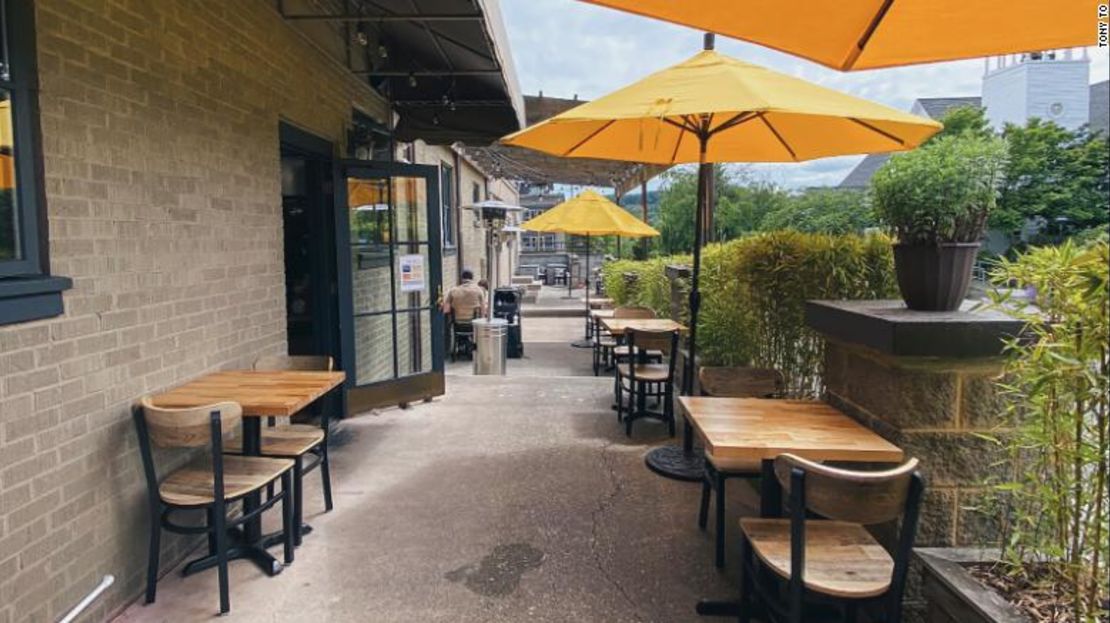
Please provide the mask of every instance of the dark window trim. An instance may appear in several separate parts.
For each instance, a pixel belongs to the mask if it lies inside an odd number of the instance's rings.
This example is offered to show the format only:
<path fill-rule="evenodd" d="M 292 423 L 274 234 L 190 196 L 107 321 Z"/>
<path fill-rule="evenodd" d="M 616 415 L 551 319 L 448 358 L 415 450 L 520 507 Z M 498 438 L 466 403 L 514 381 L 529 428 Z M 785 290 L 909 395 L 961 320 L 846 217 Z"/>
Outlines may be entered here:
<path fill-rule="evenodd" d="M 451 218 L 450 226 L 453 239 L 448 241 L 444 235 L 442 242 L 442 249 L 445 255 L 449 255 L 448 251 L 455 252 L 459 245 L 459 232 L 455 216 L 459 208 L 456 201 L 455 188 L 452 188 L 451 198 L 448 198 L 446 193 L 441 190 L 440 197 L 440 212 L 441 222 Z M 455 174 L 457 170 L 454 164 L 441 159 L 439 165 L 439 185 L 443 186 L 444 172 L 445 168 L 449 170 L 452 187 L 456 186 Z M 444 214 L 444 203 L 450 201 L 450 207 L 449 214 Z M 440 229 L 445 234 L 447 229 L 445 221 Z"/>
<path fill-rule="evenodd" d="M 65 277 L 51 276 L 49 271 L 47 213 L 39 119 L 37 66 L 35 38 L 34 1 L 4 2 L 10 69 L 10 82 L 3 85 L 11 91 L 15 159 L 16 199 L 19 221 L 18 235 L 21 243 L 22 259 L 0 262 L 0 325 L 61 315 L 64 311 L 61 292 L 72 287 L 72 281 Z"/>

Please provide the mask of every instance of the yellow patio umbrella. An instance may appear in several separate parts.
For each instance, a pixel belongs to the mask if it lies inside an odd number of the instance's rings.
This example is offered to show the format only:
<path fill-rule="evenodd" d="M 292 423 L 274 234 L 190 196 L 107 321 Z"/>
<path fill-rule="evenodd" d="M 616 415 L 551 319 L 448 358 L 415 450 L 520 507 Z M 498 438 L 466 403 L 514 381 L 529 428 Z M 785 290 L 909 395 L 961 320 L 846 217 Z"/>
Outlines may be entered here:
<path fill-rule="evenodd" d="M 790 53 L 838 70 L 859 70 L 1042 50 L 1096 45 L 1099 34 L 1098 0 L 819 0 L 794 1 L 772 0 L 582 0 L 591 3 L 709 31 Z"/>
<path fill-rule="evenodd" d="M 591 190 L 586 190 L 576 196 L 523 223 L 519 227 L 530 231 L 579 235 L 586 237 L 586 339 L 572 344 L 582 347 L 591 347 L 590 337 L 589 300 L 590 294 L 589 271 L 590 236 L 612 235 L 627 237 L 651 237 L 661 235 L 653 227 L 636 218 L 623 208 L 607 198 Z M 572 287 L 568 277 L 568 290 Z"/>
<path fill-rule="evenodd" d="M 711 204 L 712 162 L 790 162 L 830 156 L 911 150 L 941 129 L 941 123 L 858 98 L 713 52 L 713 35 L 706 34 L 706 49 L 689 59 L 603 97 L 597 98 L 502 139 L 504 143 L 562 156 L 635 161 L 661 164 L 700 163 L 691 282 L 687 361 L 694 362 L 700 293 L 699 286 L 702 247 Z M 671 446 L 653 450 L 647 457 L 648 466 L 666 476 L 697 482 L 703 476 L 702 457 L 693 452 L 692 432 L 687 421 L 681 456 Z M 691 362 L 684 371 L 683 388 L 685 394 L 692 392 L 693 370 Z"/>

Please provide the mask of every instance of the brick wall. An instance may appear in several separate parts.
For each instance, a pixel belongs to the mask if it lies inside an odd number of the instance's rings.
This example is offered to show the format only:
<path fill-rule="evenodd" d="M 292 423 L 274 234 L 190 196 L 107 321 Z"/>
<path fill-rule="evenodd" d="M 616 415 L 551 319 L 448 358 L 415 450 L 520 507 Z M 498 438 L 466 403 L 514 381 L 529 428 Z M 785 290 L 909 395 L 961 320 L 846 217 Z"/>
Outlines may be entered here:
<path fill-rule="evenodd" d="M 285 351 L 285 322 L 277 126 L 280 118 L 341 142 L 353 105 L 381 117 L 382 100 L 322 55 L 279 18 L 270 0 L 155 2 L 147 0 L 37 0 L 43 145 L 53 272 L 74 278 L 74 288 L 65 295 L 66 315 L 52 320 L 0 327 L 0 621 L 54 621 L 110 572 L 118 579 L 85 620 L 101 620 L 140 593 L 145 554 L 146 516 L 140 463 L 128 408 L 137 397 L 186 381 L 208 370 L 247 366 L 258 355 Z M 164 536 L 167 565 L 183 553 L 183 539 Z"/>

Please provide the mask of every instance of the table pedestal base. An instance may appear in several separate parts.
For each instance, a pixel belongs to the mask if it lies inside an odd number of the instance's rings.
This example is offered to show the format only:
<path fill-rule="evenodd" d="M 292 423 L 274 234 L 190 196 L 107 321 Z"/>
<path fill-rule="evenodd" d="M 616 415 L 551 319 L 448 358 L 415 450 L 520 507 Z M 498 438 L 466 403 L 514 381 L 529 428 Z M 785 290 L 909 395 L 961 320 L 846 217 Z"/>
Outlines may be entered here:
<path fill-rule="evenodd" d="M 284 544 L 284 532 L 280 531 L 263 536 L 262 542 L 264 548 L 268 549 L 268 548 Z M 301 529 L 301 535 L 302 537 L 312 533 L 313 527 L 308 524 L 302 524 Z"/>
<path fill-rule="evenodd" d="M 276 576 L 283 570 L 284 566 L 279 560 L 270 554 L 262 547 L 247 543 L 242 531 L 237 529 L 232 529 L 227 532 L 228 543 L 227 554 L 228 560 L 248 559 L 269 576 Z M 197 572 L 216 567 L 218 563 L 217 557 L 213 551 L 209 554 L 191 561 L 184 566 L 182 574 L 187 576 Z"/>
<path fill-rule="evenodd" d="M 659 475 L 673 479 L 691 482 L 701 482 L 704 477 L 704 454 L 698 451 L 688 453 L 679 445 L 661 447 L 651 450 L 645 457 L 645 462 L 648 468 Z"/>

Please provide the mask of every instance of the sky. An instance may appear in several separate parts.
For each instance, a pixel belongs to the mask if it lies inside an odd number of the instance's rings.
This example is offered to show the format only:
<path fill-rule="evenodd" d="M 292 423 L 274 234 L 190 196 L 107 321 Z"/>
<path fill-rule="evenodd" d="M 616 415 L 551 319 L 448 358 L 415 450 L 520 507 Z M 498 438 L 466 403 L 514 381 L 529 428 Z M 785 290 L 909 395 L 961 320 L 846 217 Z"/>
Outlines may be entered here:
<path fill-rule="evenodd" d="M 593 99 L 692 56 L 702 48 L 702 32 L 573 0 L 500 0 L 519 81 L 525 95 L 543 94 L 555 97 Z M 719 36 L 715 47 L 723 53 L 825 86 L 908 111 L 917 97 L 979 96 L 984 66 L 982 59 L 845 73 L 769 49 Z M 799 163 L 750 165 L 753 175 L 789 188 L 837 185 L 860 159 L 859 155 Z M 1107 50 L 1091 49 L 1091 82 L 1105 80 L 1110 71 Z"/>

